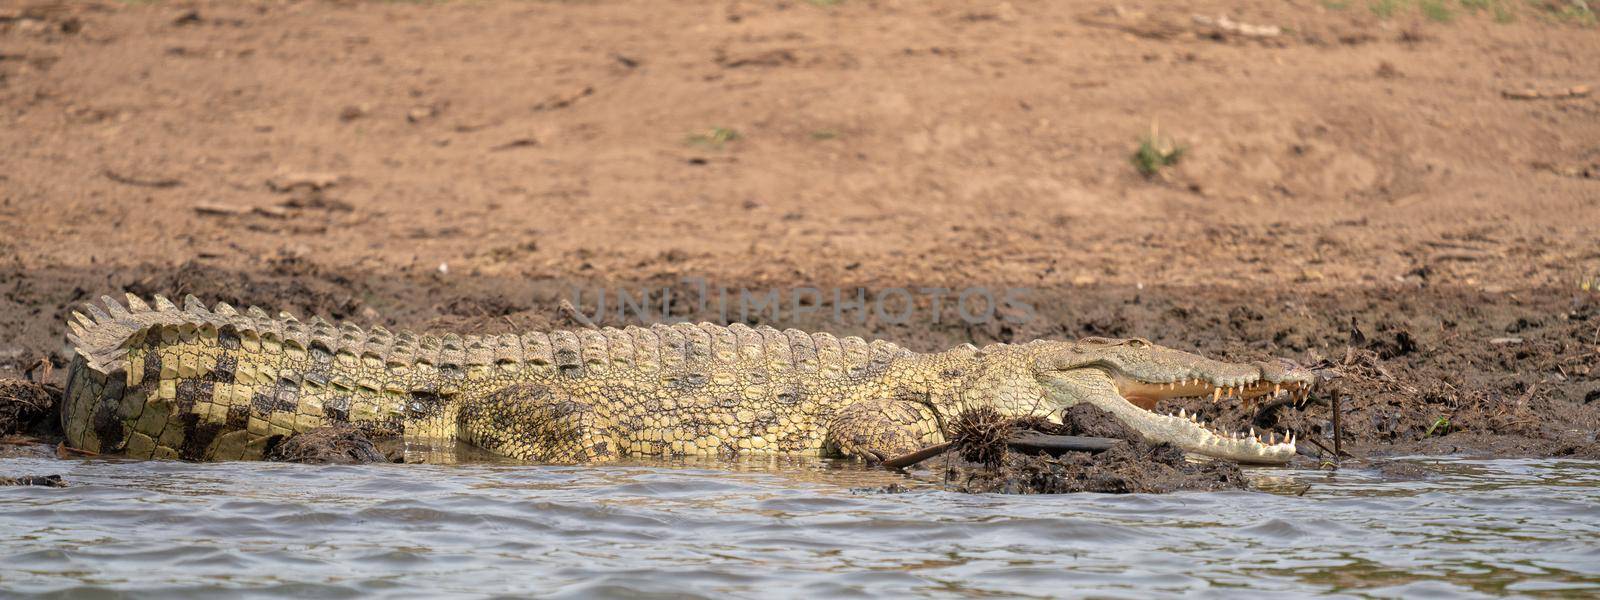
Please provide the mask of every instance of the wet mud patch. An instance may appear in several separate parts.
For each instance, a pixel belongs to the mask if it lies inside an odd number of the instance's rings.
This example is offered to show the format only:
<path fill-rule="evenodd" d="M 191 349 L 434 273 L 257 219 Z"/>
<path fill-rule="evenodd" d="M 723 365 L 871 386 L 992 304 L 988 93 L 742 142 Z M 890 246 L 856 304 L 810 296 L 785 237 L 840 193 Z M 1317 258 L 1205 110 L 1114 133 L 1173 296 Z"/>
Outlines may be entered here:
<path fill-rule="evenodd" d="M 56 407 L 62 391 L 54 386 L 19 379 L 0 379 L 0 435 L 18 434 L 23 435 L 52 433 L 56 430 L 57 412 Z"/>
<path fill-rule="evenodd" d="M 1257 430 L 1296 434 L 1301 441 L 1300 454 L 1320 461 L 1333 458 L 1333 408 L 1339 407 L 1345 457 L 1415 454 L 1467 454 L 1497 456 L 1599 456 L 1600 406 L 1596 376 L 1600 371 L 1600 329 L 1595 296 L 1554 294 L 1539 302 L 1511 295 L 1508 299 L 1478 294 L 1396 295 L 1368 303 L 1360 312 L 1349 306 L 1328 306 L 1327 323 L 1277 321 L 1269 317 L 1243 328 L 1246 338 L 1264 334 L 1269 328 L 1282 328 L 1275 336 L 1309 340 L 1299 359 L 1321 377 L 1308 403 L 1269 402 L 1255 405 L 1194 399 L 1163 400 L 1155 410 L 1173 414 L 1182 409 L 1229 431 Z M 1224 348 L 1215 352 L 1222 358 L 1248 358 L 1259 354 Z M 1192 332 L 1186 335 L 1205 353 L 1208 341 Z M 1335 319 L 1349 319 L 1341 328 Z"/>
<path fill-rule="evenodd" d="M 62 397 L 62 390 L 59 386 L 22 379 L 0 378 L 0 458 L 43 458 L 81 456 L 79 452 L 65 447 L 59 419 L 59 403 Z"/>
<path fill-rule="evenodd" d="M 360 464 L 394 462 L 382 448 L 393 444 L 379 444 L 394 440 L 380 437 L 378 443 L 366 432 L 359 428 L 347 425 L 336 425 L 320 428 L 283 438 L 269 445 L 265 457 L 269 461 L 311 464 Z"/>
<path fill-rule="evenodd" d="M 68 483 L 59 475 L 24 475 L 15 477 L 0 477 L 0 487 L 9 486 L 32 486 L 61 488 L 68 487 Z"/>
<path fill-rule="evenodd" d="M 1250 488 L 1238 465 L 1224 461 L 1191 462 L 1184 451 L 1168 443 L 1153 444 L 1096 407 L 1080 404 L 1063 412 L 1061 425 L 1037 418 L 1005 423 L 994 416 L 969 413 L 958 419 L 951 449 L 944 455 L 928 460 L 910 474 L 916 479 L 937 482 L 951 490 L 967 493 L 1042 494 L 1089 492 L 1104 493 L 1164 493 L 1178 491 L 1214 491 Z M 1008 434 L 1029 430 L 1050 435 L 1113 438 L 1122 441 L 1101 452 L 1069 451 L 1058 453 L 1017 451 L 1004 442 Z"/>
<path fill-rule="evenodd" d="M 0 378 L 0 458 L 31 457 L 40 458 L 61 456 L 63 451 L 60 446 L 64 438 L 60 429 L 58 404 L 63 394 L 59 386 L 20 379 Z"/>
<path fill-rule="evenodd" d="M 1223 360 L 1250 361 L 1285 356 L 1311 368 L 1321 377 L 1305 405 L 1271 402 L 1253 405 L 1196 398 L 1161 401 L 1155 411 L 1171 415 L 1182 409 L 1226 431 L 1273 431 L 1298 435 L 1301 453 L 1318 461 L 1333 458 L 1333 409 L 1337 400 L 1343 428 L 1343 450 L 1348 456 L 1457 453 L 1498 456 L 1577 456 L 1594 454 L 1600 420 L 1600 319 L 1596 319 L 1600 296 L 1545 288 L 1498 294 L 1461 288 L 1400 286 L 1308 296 L 1291 292 L 1265 293 L 1240 301 L 1209 290 L 1195 290 L 1187 297 L 1162 289 L 1088 307 L 1079 320 Z"/>
<path fill-rule="evenodd" d="M 979 345 L 1035 339 L 1074 339 L 1086 336 L 1137 337 L 1222 360 L 1244 362 L 1282 357 L 1315 368 L 1322 378 L 1305 405 L 1216 403 L 1205 400 L 1165 401 L 1155 410 L 1172 414 L 1183 408 L 1222 429 L 1271 431 L 1297 435 L 1306 467 L 1332 458 L 1332 407 L 1338 399 L 1344 431 L 1343 450 L 1352 457 L 1421 453 L 1508 456 L 1593 456 L 1600 453 L 1595 434 L 1600 426 L 1600 296 L 1547 287 L 1495 293 L 1462 287 L 1401 285 L 1306 292 L 1287 289 L 1164 286 L 1130 287 L 1082 285 L 1034 289 L 1034 318 L 1024 323 L 965 324 L 948 304 L 936 320 L 926 306 L 912 322 L 831 322 L 826 301 L 817 312 L 759 324 L 890 340 L 916 351 L 940 351 L 968 342 Z M 48 382 L 59 385 L 71 356 L 61 342 L 69 312 L 102 294 L 194 294 L 207 304 L 218 301 L 404 329 L 483 334 L 577 327 L 558 307 L 575 287 L 602 285 L 615 289 L 653 285 L 666 275 L 646 268 L 632 279 L 602 281 L 380 272 L 329 266 L 301 259 L 293 270 L 231 269 L 195 261 L 181 266 L 84 269 L 0 267 L 0 282 L 14 302 L 0 308 L 0 373 L 19 377 L 42 357 L 57 368 Z M 721 321 L 714 307 L 685 306 L 673 316 L 690 320 Z M 802 283 L 730 281 L 727 287 L 781 288 Z M 608 312 L 595 322 L 604 326 L 632 325 Z"/>

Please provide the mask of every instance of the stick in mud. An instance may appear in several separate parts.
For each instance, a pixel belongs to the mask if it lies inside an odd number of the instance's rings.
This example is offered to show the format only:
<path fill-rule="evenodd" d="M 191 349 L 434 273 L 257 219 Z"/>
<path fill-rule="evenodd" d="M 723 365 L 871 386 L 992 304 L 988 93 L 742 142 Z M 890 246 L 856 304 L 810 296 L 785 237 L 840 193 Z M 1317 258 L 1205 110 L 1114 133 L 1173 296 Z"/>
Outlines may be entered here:
<path fill-rule="evenodd" d="M 1332 396 L 1332 420 L 1334 440 L 1334 464 L 1338 464 L 1343 453 L 1342 445 L 1341 401 L 1342 395 L 1335 392 Z"/>
<path fill-rule="evenodd" d="M 943 442 L 925 448 L 884 461 L 881 465 L 887 468 L 897 470 L 914 465 L 927 459 L 936 456 L 950 448 L 952 442 Z"/>
<path fill-rule="evenodd" d="M 1015 435 L 1007 441 L 1008 446 L 1015 449 L 1029 451 L 1041 451 L 1054 455 L 1070 451 L 1079 451 L 1095 453 L 1107 450 L 1123 440 L 1112 438 L 1056 435 L 1029 432 L 1024 432 Z"/>
<path fill-rule="evenodd" d="M 1015 449 L 1026 451 L 1043 451 L 1054 456 L 1069 451 L 1079 451 L 1095 453 L 1106 450 L 1123 441 L 1115 438 L 1052 435 L 1029 432 L 1016 434 L 1007 440 L 1007 445 Z M 906 468 L 943 453 L 952 446 L 952 442 L 944 442 L 883 461 L 882 466 L 896 470 Z"/>

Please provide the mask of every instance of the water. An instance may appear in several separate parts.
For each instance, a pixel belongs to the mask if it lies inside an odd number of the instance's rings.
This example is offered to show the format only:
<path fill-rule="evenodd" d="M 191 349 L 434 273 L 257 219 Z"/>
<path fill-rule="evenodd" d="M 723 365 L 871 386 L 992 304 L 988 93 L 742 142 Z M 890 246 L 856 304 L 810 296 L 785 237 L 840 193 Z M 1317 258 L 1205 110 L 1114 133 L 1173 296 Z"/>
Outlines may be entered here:
<path fill-rule="evenodd" d="M 1242 591 L 1403 597 L 1504 595 L 1600 596 L 1600 463 L 1552 460 L 1416 459 L 1433 477 L 1396 481 L 1373 471 L 1252 471 L 1273 493 L 1253 492 L 1009 497 L 955 494 L 929 487 L 895 495 L 858 490 L 906 480 L 894 475 L 826 461 L 564 467 L 491 464 L 445 466 L 391 465 L 332 467 L 261 463 L 191 464 L 167 462 L 0 460 L 0 475 L 63 473 L 72 488 L 0 488 L 0 589 L 6 595 L 107 595 L 130 591 L 141 597 L 212 595 L 224 590 L 297 597 L 485 595 L 599 597 L 662 593 L 715 597 L 870 596 L 1240 596 Z"/>

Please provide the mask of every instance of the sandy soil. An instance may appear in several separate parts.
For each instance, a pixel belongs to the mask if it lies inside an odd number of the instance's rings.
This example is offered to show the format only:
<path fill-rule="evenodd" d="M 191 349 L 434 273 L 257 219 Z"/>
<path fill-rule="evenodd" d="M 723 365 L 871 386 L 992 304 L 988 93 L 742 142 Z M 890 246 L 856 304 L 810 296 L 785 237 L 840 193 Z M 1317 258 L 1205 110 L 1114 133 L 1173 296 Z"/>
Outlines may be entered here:
<path fill-rule="evenodd" d="M 860 288 L 871 299 L 894 287 L 1026 287 L 1036 317 L 1024 323 L 965 324 L 924 302 L 910 322 L 786 314 L 762 322 L 890 338 L 921 350 L 1037 337 L 1134 336 L 1234 359 L 1276 354 L 1319 366 L 1331 378 L 1310 408 L 1212 417 L 1288 427 L 1324 442 L 1331 399 L 1341 398 L 1356 451 L 1493 449 L 1504 453 L 1593 454 L 1600 423 L 1600 298 L 1579 283 L 1600 273 L 1600 105 L 1593 63 L 1600 44 L 1593 18 L 1558 14 L 1565 3 L 1499 3 L 1475 14 L 1452 2 L 1449 20 L 1407 3 L 1385 18 L 1361 3 L 1257 1 L 1122 4 L 1110 2 L 842 2 L 0 2 L 0 376 L 60 378 L 64 313 L 73 305 L 115 291 L 183 295 L 405 327 L 493 331 L 564 324 L 554 306 L 576 286 L 682 289 L 684 277 L 761 290 Z M 1152 129 L 1184 150 L 1181 160 L 1153 176 L 1140 175 L 1129 158 Z M 714 311 L 674 306 L 678 315 L 714 319 Z"/>

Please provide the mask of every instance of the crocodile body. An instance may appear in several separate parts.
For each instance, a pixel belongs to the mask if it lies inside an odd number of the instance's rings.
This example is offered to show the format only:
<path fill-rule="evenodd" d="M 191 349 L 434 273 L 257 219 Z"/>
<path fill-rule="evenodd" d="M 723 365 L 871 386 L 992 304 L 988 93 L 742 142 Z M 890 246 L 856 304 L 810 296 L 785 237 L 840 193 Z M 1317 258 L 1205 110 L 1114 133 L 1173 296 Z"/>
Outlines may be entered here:
<path fill-rule="evenodd" d="M 343 424 L 403 436 L 409 451 L 445 454 L 464 442 L 511 458 L 556 462 L 594 461 L 626 456 L 820 454 L 880 459 L 943 441 L 946 423 L 967 407 L 991 406 L 1010 416 L 1050 415 L 1075 402 L 1092 401 L 1150 437 L 1170 440 L 1194 452 L 1253 462 L 1280 462 L 1293 453 L 1293 445 L 1219 435 L 1191 419 L 1149 413 L 1141 400 L 1163 395 L 1259 396 L 1271 392 L 1301 393 L 1309 378 L 1294 369 L 1221 363 L 1136 340 L 1043 341 L 919 354 L 887 342 L 743 325 L 679 324 L 490 336 L 422 335 L 270 315 L 253 307 L 242 313 L 223 303 L 209 309 L 191 296 L 181 308 L 158 296 L 152 306 L 130 295 L 127 308 L 109 298 L 72 317 L 69 341 L 76 350 L 61 420 L 71 446 L 95 452 L 191 460 L 259 459 L 277 440 L 325 426 Z"/>

